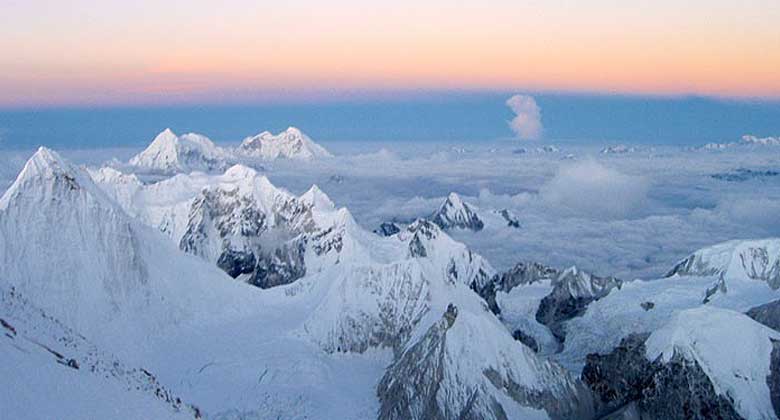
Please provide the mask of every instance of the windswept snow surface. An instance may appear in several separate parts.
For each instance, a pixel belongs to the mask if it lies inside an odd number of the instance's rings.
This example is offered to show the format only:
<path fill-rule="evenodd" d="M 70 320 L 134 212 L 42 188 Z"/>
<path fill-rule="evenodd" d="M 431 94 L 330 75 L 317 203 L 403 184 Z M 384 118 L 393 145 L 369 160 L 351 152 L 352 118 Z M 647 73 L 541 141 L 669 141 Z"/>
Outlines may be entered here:
<path fill-rule="evenodd" d="M 157 381 L 153 373 L 143 367 L 129 367 L 109 353 L 103 351 L 83 337 L 25 299 L 17 290 L 0 288 L 0 356 L 4 362 L 0 366 L 0 375 L 4 391 L 0 396 L 3 417 L 17 419 L 56 418 L 63 419 L 108 418 L 115 417 L 133 419 L 164 418 L 192 419 L 198 411 Z"/>

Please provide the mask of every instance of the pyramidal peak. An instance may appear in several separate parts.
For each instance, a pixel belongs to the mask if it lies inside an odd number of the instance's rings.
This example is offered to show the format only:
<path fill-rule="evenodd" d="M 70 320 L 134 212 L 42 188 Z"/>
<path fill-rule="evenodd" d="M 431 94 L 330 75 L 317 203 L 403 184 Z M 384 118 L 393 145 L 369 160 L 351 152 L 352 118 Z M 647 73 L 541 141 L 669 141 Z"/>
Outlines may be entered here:
<path fill-rule="evenodd" d="M 445 230 L 455 228 L 476 231 L 483 229 L 484 223 L 477 212 L 477 208 L 466 203 L 461 198 L 457 193 L 451 192 L 436 212 L 431 216 L 431 220 L 437 225 Z"/>
<path fill-rule="evenodd" d="M 28 160 L 14 182 L 3 195 L 0 199 L 0 209 L 6 208 L 13 199 L 25 190 L 35 190 L 34 196 L 39 200 L 69 192 L 78 192 L 87 191 L 90 195 L 99 200 L 110 200 L 103 191 L 92 182 L 91 177 L 79 168 L 72 165 L 65 160 L 56 152 L 45 147 L 40 147 Z"/>

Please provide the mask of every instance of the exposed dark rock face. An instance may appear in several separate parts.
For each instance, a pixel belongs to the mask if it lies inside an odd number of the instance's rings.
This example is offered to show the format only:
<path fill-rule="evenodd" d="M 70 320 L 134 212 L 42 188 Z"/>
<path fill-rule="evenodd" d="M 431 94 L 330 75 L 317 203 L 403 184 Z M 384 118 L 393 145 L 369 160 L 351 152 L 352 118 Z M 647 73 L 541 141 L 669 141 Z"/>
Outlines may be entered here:
<path fill-rule="evenodd" d="M 516 216 L 506 209 L 503 209 L 499 211 L 499 215 L 501 215 L 507 223 L 507 226 L 514 228 L 521 228 L 521 225 L 519 221 Z"/>
<path fill-rule="evenodd" d="M 414 258 L 420 257 L 422 258 L 427 257 L 427 251 L 424 245 L 425 242 L 434 238 L 438 235 L 440 231 L 438 226 L 426 219 L 419 219 L 407 227 L 407 230 L 414 235 L 413 236 L 409 243 L 409 248 L 410 256 Z"/>
<path fill-rule="evenodd" d="M 341 252 L 343 245 L 343 236 L 341 231 L 333 226 L 318 233 L 316 233 L 311 237 L 312 247 L 317 255 L 321 255 L 329 253 L 332 251 Z"/>
<path fill-rule="evenodd" d="M 536 340 L 531 336 L 527 334 L 521 330 L 515 330 L 512 334 L 513 338 L 519 341 L 524 344 L 532 350 L 537 353 L 538 353 L 540 349 L 538 344 Z"/>
<path fill-rule="evenodd" d="M 432 214 L 430 218 L 433 223 L 446 230 L 451 228 L 468 229 L 474 231 L 479 231 L 484 228 L 484 224 L 473 207 L 462 201 L 460 197 L 452 192 L 436 212 Z"/>
<path fill-rule="evenodd" d="M 258 260 L 253 273 L 248 283 L 264 289 L 291 283 L 298 279 L 302 278 L 306 273 L 306 268 L 304 260 L 305 250 L 304 241 L 290 244 L 284 244 L 280 247 L 276 248 L 273 253 L 264 255 Z"/>
<path fill-rule="evenodd" d="M 233 278 L 239 277 L 237 276 L 250 273 L 254 271 L 257 263 L 254 253 L 250 252 L 235 251 L 230 249 L 223 252 L 218 259 L 217 266 Z"/>
<path fill-rule="evenodd" d="M 395 223 L 389 222 L 383 222 L 378 228 L 374 230 L 374 233 L 379 234 L 377 235 L 388 237 L 400 232 L 401 229 Z"/>
<path fill-rule="evenodd" d="M 767 378 L 767 382 L 770 392 L 770 396 L 775 415 L 780 419 L 780 341 L 772 340 L 773 348 L 770 361 L 770 374 Z"/>
<path fill-rule="evenodd" d="M 582 378 L 596 396 L 600 405 L 599 410 L 603 416 L 616 414 L 634 404 L 642 419 L 741 419 L 731 400 L 717 394 L 713 385 L 697 362 L 688 360 L 676 353 L 666 364 L 662 359 L 650 362 L 645 356 L 645 342 L 649 334 L 633 334 L 623 339 L 618 347 L 606 355 L 592 354 L 587 356 L 587 361 L 582 373 Z"/>
<path fill-rule="evenodd" d="M 559 272 L 557 269 L 545 266 L 535 262 L 520 262 L 511 269 L 499 275 L 494 276 L 492 281 L 487 282 L 481 287 L 474 285 L 472 287 L 487 303 L 492 312 L 498 315 L 501 311 L 496 302 L 496 292 L 501 291 L 508 292 L 520 285 L 530 284 L 542 280 L 550 280 L 558 276 Z"/>
<path fill-rule="evenodd" d="M 305 242 L 304 236 L 299 236 L 271 249 L 263 249 L 260 237 L 271 230 L 283 231 L 284 235 L 294 235 L 299 232 L 307 232 L 311 230 L 310 208 L 292 200 L 279 205 L 275 211 L 276 227 L 270 226 L 266 215 L 250 197 L 239 194 L 236 190 L 206 189 L 194 200 L 190 213 L 190 221 L 180 243 L 180 248 L 186 252 L 209 258 L 216 258 L 216 265 L 233 278 L 245 275 L 248 283 L 263 288 L 288 284 L 304 276 L 306 272 L 304 260 Z M 341 238 L 330 229 L 313 235 L 315 250 L 321 252 L 340 247 Z"/>
<path fill-rule="evenodd" d="M 752 308 L 745 313 L 754 320 L 775 330 L 780 332 L 780 300 L 777 300 Z"/>
<path fill-rule="evenodd" d="M 547 326 L 556 338 L 561 342 L 565 341 L 565 329 L 564 322 L 584 314 L 587 308 L 588 304 L 595 300 L 595 298 L 585 297 L 573 297 L 566 289 L 556 287 L 549 295 L 542 299 L 536 314 L 536 320 L 540 323 Z"/>
<path fill-rule="evenodd" d="M 580 271 L 574 267 L 564 271 L 553 280 L 554 287 L 551 293 L 542 299 L 536 314 L 536 320 L 540 323 L 549 327 L 555 337 L 561 342 L 565 341 L 565 329 L 564 322 L 584 314 L 589 304 L 609 294 L 611 290 L 622 286 L 622 281 L 613 277 L 599 277 Z"/>

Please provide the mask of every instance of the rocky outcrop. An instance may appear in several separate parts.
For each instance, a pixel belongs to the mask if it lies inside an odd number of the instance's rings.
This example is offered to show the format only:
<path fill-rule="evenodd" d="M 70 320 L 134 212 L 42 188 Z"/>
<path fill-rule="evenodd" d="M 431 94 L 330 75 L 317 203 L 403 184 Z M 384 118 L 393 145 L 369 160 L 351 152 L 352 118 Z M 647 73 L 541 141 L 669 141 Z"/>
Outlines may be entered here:
<path fill-rule="evenodd" d="M 536 315 L 536 320 L 540 323 L 549 327 L 551 331 L 562 343 L 565 339 L 564 322 L 582 315 L 590 303 L 606 296 L 612 289 L 621 287 L 622 281 L 613 277 L 600 277 L 588 274 L 573 267 L 562 272 L 553 282 L 553 291 L 541 300 Z"/>
<path fill-rule="evenodd" d="M 563 342 L 565 338 L 564 323 L 571 319 L 583 315 L 589 304 L 609 294 L 612 289 L 621 287 L 622 281 L 613 277 L 598 277 L 582 271 L 574 267 L 564 270 L 549 267 L 536 262 L 522 262 L 517 264 L 511 269 L 495 277 L 489 282 L 478 288 L 473 288 L 487 303 L 490 309 L 497 315 L 501 315 L 501 308 L 496 299 L 496 293 L 501 292 L 510 293 L 514 288 L 541 282 L 547 283 L 551 288 L 550 293 L 541 300 L 537 309 L 535 316 L 537 322 L 548 327 L 559 342 Z M 528 332 L 515 330 L 512 332 L 519 337 L 528 336 Z"/>
<path fill-rule="evenodd" d="M 507 226 L 513 228 L 517 228 L 517 229 L 521 228 L 521 224 L 519 220 L 516 215 L 507 209 L 503 209 L 497 212 L 507 223 Z"/>
<path fill-rule="evenodd" d="M 770 364 L 770 374 L 766 379 L 767 385 L 769 388 L 772 407 L 773 407 L 775 416 L 780 417 L 780 340 L 772 340 L 772 344 L 773 348 L 771 353 Z"/>
<path fill-rule="evenodd" d="M 247 281 L 248 283 L 261 288 L 268 288 L 288 284 L 303 277 L 306 273 L 306 266 L 304 261 L 305 249 L 305 241 L 294 241 L 283 244 L 276 248 L 271 252 L 266 254 L 262 254 L 254 268 L 251 276 Z"/>
<path fill-rule="evenodd" d="M 777 331 L 780 331 L 780 300 L 776 300 L 771 302 L 752 308 L 746 312 L 746 315 L 758 322 L 771 328 Z"/>
<path fill-rule="evenodd" d="M 667 363 L 661 360 L 651 361 L 646 359 L 645 341 L 650 334 L 634 334 L 622 340 L 619 346 L 610 353 L 605 355 L 592 354 L 587 356 L 587 363 L 582 374 L 582 379 L 590 388 L 598 399 L 600 413 L 605 416 L 629 409 L 637 411 L 643 419 L 739 419 L 743 418 L 734 410 L 733 402 L 717 393 L 712 383 L 699 364 L 676 354 Z"/>
<path fill-rule="evenodd" d="M 386 237 L 391 236 L 401 231 L 401 229 L 395 223 L 391 222 L 383 222 L 378 228 L 372 231 L 378 235 Z"/>
<path fill-rule="evenodd" d="M 497 275 L 489 282 L 480 288 L 473 288 L 488 304 L 490 309 L 496 314 L 500 314 L 501 310 L 496 301 L 496 293 L 500 291 L 507 292 L 518 286 L 530 284 L 541 281 L 550 281 L 559 275 L 559 270 L 541 264 L 536 262 L 520 262 L 506 272 Z"/>

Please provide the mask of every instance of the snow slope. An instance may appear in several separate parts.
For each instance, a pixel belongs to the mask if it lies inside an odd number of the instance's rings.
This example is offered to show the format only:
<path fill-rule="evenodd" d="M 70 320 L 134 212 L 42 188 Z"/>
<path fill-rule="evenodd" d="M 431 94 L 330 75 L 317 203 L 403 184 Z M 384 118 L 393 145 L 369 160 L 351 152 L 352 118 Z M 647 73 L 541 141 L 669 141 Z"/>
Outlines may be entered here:
<path fill-rule="evenodd" d="M 189 405 L 159 383 L 153 374 L 146 369 L 129 367 L 110 354 L 99 349 L 84 338 L 29 302 L 15 290 L 0 289 L 0 357 L 4 361 L 0 365 L 0 386 L 6 391 L 0 394 L 0 403 L 3 418 L 24 419 L 56 418 L 61 419 L 110 418 L 145 419 L 156 418 L 195 418 L 199 410 Z"/>

